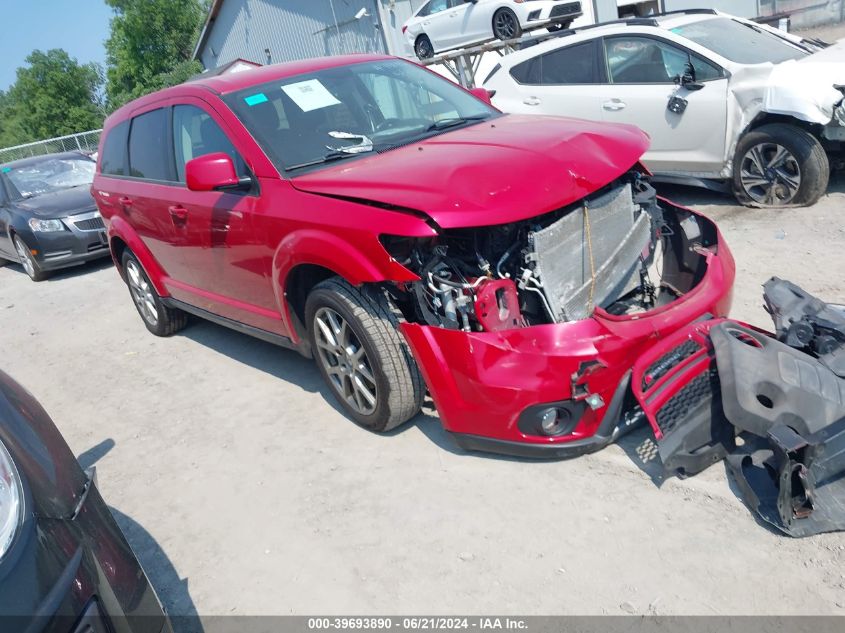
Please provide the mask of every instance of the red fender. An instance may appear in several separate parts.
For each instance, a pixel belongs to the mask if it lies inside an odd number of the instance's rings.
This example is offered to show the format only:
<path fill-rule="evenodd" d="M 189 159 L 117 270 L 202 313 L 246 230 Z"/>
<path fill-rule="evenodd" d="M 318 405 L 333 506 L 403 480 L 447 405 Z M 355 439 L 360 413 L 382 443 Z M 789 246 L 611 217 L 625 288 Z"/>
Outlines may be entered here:
<path fill-rule="evenodd" d="M 281 242 L 275 252 L 272 271 L 273 277 L 278 282 L 273 285 L 277 303 L 285 325 L 296 342 L 296 334 L 293 325 L 288 303 L 285 299 L 285 290 L 290 272 L 298 265 L 307 264 L 320 266 L 334 272 L 353 285 L 357 286 L 367 282 L 390 281 L 398 282 L 415 281 L 418 277 L 392 259 L 378 242 L 366 245 L 369 255 L 355 245 L 334 234 L 321 230 L 305 229 L 287 235 Z"/>
<path fill-rule="evenodd" d="M 110 246 L 116 238 L 122 240 L 137 258 L 150 280 L 159 296 L 170 296 L 163 282 L 165 275 L 153 256 L 131 225 L 119 215 L 115 215 L 110 219 L 108 231 L 109 241 Z M 123 274 L 121 262 L 116 261 L 113 248 L 111 248 L 112 256 L 119 271 Z"/>

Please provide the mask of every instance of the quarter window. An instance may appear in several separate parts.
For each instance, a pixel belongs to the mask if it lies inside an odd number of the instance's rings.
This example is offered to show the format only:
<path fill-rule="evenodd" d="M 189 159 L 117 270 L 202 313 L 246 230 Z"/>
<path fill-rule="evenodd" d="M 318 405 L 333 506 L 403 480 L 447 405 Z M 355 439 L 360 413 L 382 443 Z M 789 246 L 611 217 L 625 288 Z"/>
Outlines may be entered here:
<path fill-rule="evenodd" d="M 189 105 L 176 105 L 173 110 L 173 134 L 176 171 L 179 182 L 185 182 L 185 164 L 190 160 L 207 154 L 221 152 L 229 155 L 232 159 L 239 177 L 244 177 L 248 176 L 246 165 L 224 132 L 209 114 L 197 107 Z"/>
<path fill-rule="evenodd" d="M 538 85 L 565 85 L 592 84 L 601 83 L 603 79 L 598 60 L 595 42 L 590 41 L 558 49 L 535 57 L 514 67 L 511 71 L 511 75 L 521 84 Z"/>
<path fill-rule="evenodd" d="M 129 161 L 130 175 L 134 177 L 162 181 L 173 181 L 170 168 L 171 164 L 167 141 L 167 119 L 164 109 L 157 109 L 135 117 L 132 121 L 129 142 Z"/>
<path fill-rule="evenodd" d="M 684 74 L 687 63 L 691 62 L 695 71 L 695 77 L 698 82 L 721 78 L 722 74 L 720 69 L 698 56 L 659 40 L 645 37 L 618 37 L 605 40 L 605 49 L 610 82 L 617 84 L 663 84 L 674 83 L 677 77 Z"/>
<path fill-rule="evenodd" d="M 128 121 L 123 121 L 109 130 L 103 144 L 101 163 L 101 173 L 105 175 L 120 176 L 126 175 L 125 164 L 126 147 L 127 143 L 129 129 L 129 125 Z"/>

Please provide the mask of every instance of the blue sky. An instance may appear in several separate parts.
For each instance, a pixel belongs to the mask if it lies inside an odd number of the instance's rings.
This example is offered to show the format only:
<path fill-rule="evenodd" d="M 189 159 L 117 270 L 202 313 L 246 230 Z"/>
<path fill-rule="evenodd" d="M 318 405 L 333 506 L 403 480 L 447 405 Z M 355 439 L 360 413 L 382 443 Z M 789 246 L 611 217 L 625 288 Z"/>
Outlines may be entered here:
<path fill-rule="evenodd" d="M 35 49 L 48 50 L 52 48 L 62 48 L 81 63 L 93 61 L 105 65 L 105 55 L 104 42 L 109 33 L 109 22 L 113 11 L 101 0 L 4 0 L 3 5 L 3 32 L 0 38 L 0 89 L 5 90 L 15 81 L 16 69 L 25 64 L 25 58 Z"/>

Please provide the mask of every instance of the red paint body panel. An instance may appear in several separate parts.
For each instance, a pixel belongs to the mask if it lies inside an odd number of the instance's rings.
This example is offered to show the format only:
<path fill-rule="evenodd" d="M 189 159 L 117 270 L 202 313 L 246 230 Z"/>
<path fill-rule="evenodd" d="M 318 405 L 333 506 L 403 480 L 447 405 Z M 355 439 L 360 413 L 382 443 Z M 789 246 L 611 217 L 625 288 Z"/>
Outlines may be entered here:
<path fill-rule="evenodd" d="M 598 309 L 592 318 L 574 322 L 486 333 L 469 333 L 404 323 L 402 329 L 421 368 L 445 428 L 452 432 L 484 436 L 504 440 L 542 444 L 563 444 L 591 437 L 602 421 L 606 407 L 594 411 L 589 409 L 570 435 L 554 438 L 523 435 L 516 426 L 519 414 L 529 406 L 572 398 L 571 377 L 585 361 L 599 361 L 602 365 L 585 380 L 590 393 L 600 395 L 606 404 L 610 402 L 621 379 L 634 365 L 639 356 L 654 346 L 656 342 L 706 314 L 725 316 L 729 313 L 735 269 L 734 260 L 720 235 L 718 252 L 708 256 L 707 271 L 699 284 L 682 298 L 662 308 L 635 316 L 613 317 Z"/>

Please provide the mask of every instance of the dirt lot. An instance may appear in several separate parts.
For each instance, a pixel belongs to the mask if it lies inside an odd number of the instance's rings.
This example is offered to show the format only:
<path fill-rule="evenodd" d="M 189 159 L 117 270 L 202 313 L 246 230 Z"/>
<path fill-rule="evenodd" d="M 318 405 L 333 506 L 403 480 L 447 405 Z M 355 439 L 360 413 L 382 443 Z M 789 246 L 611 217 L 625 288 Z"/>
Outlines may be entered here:
<path fill-rule="evenodd" d="M 644 429 L 597 454 L 567 462 L 537 463 L 463 453 L 449 442 L 431 408 L 387 438 L 367 433 L 345 419 L 327 399 L 315 366 L 295 354 L 208 323 L 197 322 L 171 340 L 147 334 L 116 271 L 103 261 L 33 285 L 17 265 L 0 269 L 0 339 L 4 369 L 29 388 L 48 410 L 85 466 L 97 460 L 100 485 L 170 612 L 180 614 L 394 613 L 607 614 L 845 614 L 845 534 L 793 540 L 768 531 L 745 509 L 720 464 L 694 479 L 661 481 L 651 445 Z M 830 300 L 845 302 L 845 181 L 840 179 L 816 208 L 778 212 L 741 210 L 724 197 L 678 188 L 665 191 L 678 200 L 695 205 L 719 221 L 739 264 L 734 316 L 762 325 L 770 324 L 761 307 L 761 283 L 771 275 L 783 276 Z"/>

